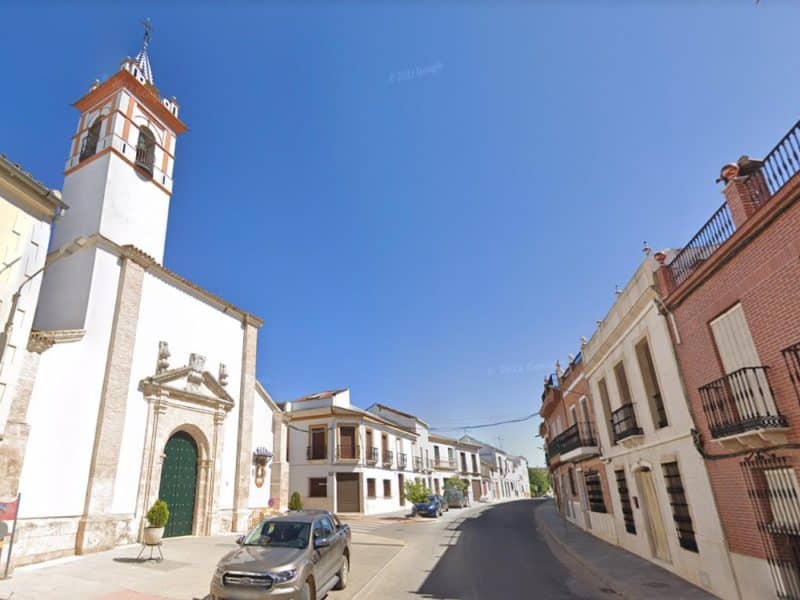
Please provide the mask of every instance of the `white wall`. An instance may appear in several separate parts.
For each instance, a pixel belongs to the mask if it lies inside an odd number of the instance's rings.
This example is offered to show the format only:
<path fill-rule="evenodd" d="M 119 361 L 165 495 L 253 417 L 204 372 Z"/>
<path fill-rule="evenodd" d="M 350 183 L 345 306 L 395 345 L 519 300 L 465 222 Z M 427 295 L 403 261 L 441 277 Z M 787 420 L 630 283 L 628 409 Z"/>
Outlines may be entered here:
<path fill-rule="evenodd" d="M 97 415 L 116 300 L 119 269 L 116 257 L 102 250 L 86 251 L 95 256 L 94 279 L 105 284 L 95 286 L 90 297 L 85 337 L 79 342 L 56 345 L 42 354 L 28 412 L 30 433 L 21 475 L 20 490 L 24 498 L 20 509 L 21 517 L 70 516 L 83 514 L 87 481 L 96 429 Z"/>
<path fill-rule="evenodd" d="M 274 452 L 272 421 L 272 410 L 266 399 L 261 394 L 257 387 L 254 403 L 253 419 L 250 425 L 252 429 L 252 442 L 253 450 L 259 447 L 264 447 Z M 249 502 L 250 508 L 267 508 L 270 497 L 271 466 L 272 460 L 266 466 L 264 485 L 260 488 L 256 486 L 254 474 L 255 467 L 251 467 Z M 275 498 L 276 507 L 279 499 Z"/>
<path fill-rule="evenodd" d="M 185 292 L 147 271 L 143 281 L 141 305 L 132 365 L 125 424 L 112 506 L 114 513 L 130 513 L 134 511 L 139 480 L 148 406 L 137 386 L 140 380 L 155 374 L 159 340 L 168 342 L 171 354 L 170 369 L 188 365 L 190 352 L 206 356 L 205 368 L 216 377 L 220 363 L 227 364 L 229 377 L 226 389 L 236 403 L 224 421 L 222 476 L 220 483 L 220 509 L 232 508 L 237 443 L 243 335 L 242 324 L 238 319 Z"/>

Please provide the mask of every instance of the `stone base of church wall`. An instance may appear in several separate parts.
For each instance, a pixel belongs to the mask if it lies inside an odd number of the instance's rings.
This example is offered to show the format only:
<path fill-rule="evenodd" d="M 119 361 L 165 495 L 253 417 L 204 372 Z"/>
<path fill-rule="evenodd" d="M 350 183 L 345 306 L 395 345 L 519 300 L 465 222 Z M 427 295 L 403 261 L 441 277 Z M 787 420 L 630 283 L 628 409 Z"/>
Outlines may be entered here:
<path fill-rule="evenodd" d="M 102 519 L 84 520 L 80 517 L 58 517 L 23 519 L 18 521 L 11 562 L 12 567 L 16 567 L 63 557 L 110 549 L 120 545 L 136 543 L 136 523 L 131 515 L 115 515 Z M 84 542 L 81 548 L 80 541 Z"/>
<path fill-rule="evenodd" d="M 89 517 L 80 520 L 76 537 L 75 554 L 83 554 L 107 550 L 123 544 L 129 544 L 137 541 L 138 523 L 134 523 L 133 515 L 112 515 L 108 516 L 97 516 Z"/>
<path fill-rule="evenodd" d="M 232 509 L 220 509 L 214 516 L 212 522 L 212 535 L 216 535 L 235 532 L 233 528 L 234 510 Z"/>
<path fill-rule="evenodd" d="M 36 519 L 22 519 L 18 521 L 11 562 L 12 567 L 20 566 L 75 554 L 75 542 L 80 521 L 80 517 L 56 517 Z"/>

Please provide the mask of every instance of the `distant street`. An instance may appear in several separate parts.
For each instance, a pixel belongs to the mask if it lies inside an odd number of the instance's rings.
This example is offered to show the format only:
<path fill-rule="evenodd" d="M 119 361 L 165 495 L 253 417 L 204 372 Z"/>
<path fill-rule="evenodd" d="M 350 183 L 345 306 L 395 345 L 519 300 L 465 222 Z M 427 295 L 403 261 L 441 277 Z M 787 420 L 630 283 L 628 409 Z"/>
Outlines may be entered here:
<path fill-rule="evenodd" d="M 518 500 L 505 503 L 451 511 L 434 523 L 402 526 L 389 526 L 373 531 L 380 536 L 398 535 L 404 538 L 407 545 L 357 597 L 362 598 L 426 598 L 471 600 L 500 598 L 519 599 L 526 598 L 573 599 L 615 598 L 613 591 L 601 589 L 602 585 L 591 580 L 580 580 L 582 568 L 562 556 L 557 556 L 536 527 L 534 512 L 540 500 Z"/>

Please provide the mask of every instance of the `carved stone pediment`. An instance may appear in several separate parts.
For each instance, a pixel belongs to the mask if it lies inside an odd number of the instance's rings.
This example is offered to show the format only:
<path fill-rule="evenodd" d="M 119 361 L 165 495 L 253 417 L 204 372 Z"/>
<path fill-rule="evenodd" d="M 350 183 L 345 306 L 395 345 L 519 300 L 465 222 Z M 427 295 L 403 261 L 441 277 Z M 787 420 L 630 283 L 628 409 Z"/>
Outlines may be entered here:
<path fill-rule="evenodd" d="M 230 411 L 234 405 L 234 400 L 219 381 L 210 372 L 197 370 L 198 360 L 191 365 L 169 370 L 143 379 L 139 383 L 139 389 L 146 397 L 165 397 L 199 405 Z"/>

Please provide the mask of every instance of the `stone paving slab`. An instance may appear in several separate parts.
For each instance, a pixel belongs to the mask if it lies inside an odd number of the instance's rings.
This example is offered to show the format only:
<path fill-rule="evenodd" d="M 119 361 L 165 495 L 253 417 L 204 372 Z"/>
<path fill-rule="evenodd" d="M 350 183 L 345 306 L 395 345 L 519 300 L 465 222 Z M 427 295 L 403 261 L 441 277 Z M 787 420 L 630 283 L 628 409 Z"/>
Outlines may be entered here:
<path fill-rule="evenodd" d="M 10 597 L 14 600 L 193 600 L 206 599 L 211 576 L 219 558 L 236 547 L 236 535 L 221 536 L 173 538 L 164 541 L 163 550 L 165 560 L 159 563 L 154 561 L 136 562 L 140 545 L 124 546 L 100 553 L 64 559 L 18 568 L 10 579 L 0 581 L 0 600 Z M 372 535 L 352 533 L 352 561 L 349 585 L 346 590 L 329 593 L 330 600 L 347 600 L 357 594 L 404 545 L 402 541 Z"/>
<path fill-rule="evenodd" d="M 553 501 L 547 500 L 539 503 L 535 511 L 535 518 L 540 529 L 545 533 L 568 554 L 624 598 L 632 600 L 646 599 L 651 600 L 713 600 L 718 598 L 655 564 L 618 547 L 597 538 L 563 519 L 556 509 Z"/>

